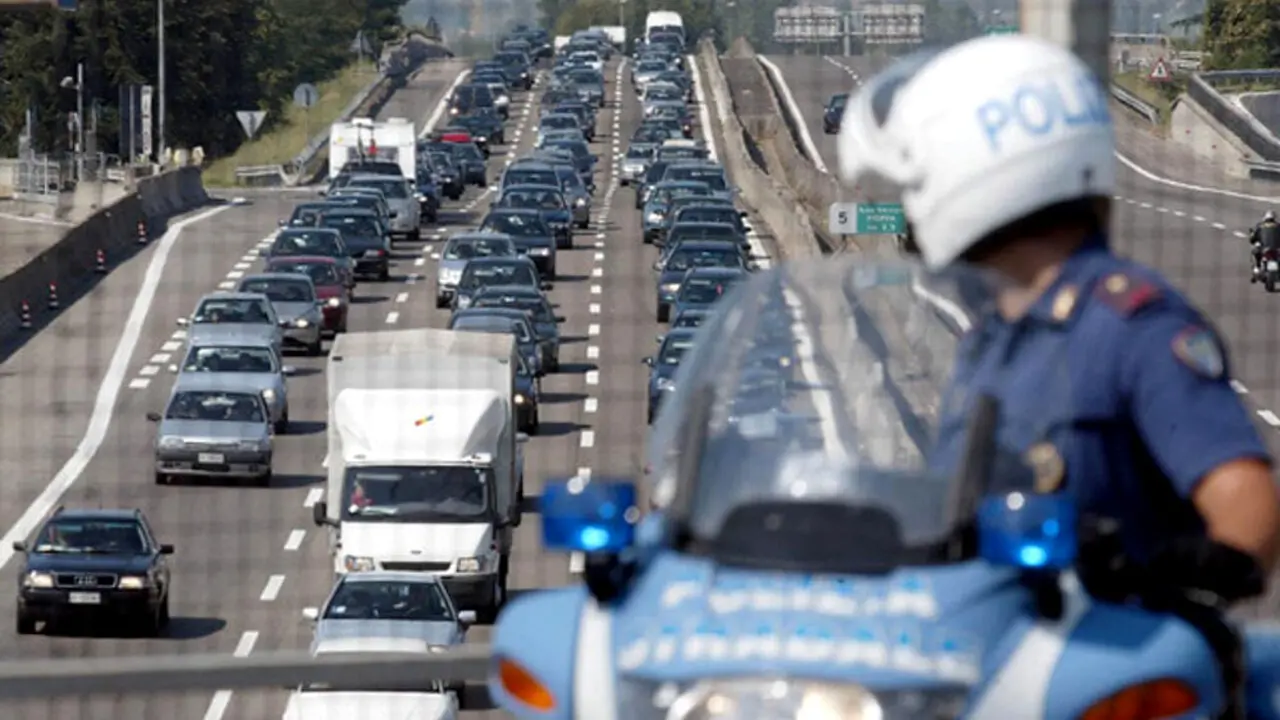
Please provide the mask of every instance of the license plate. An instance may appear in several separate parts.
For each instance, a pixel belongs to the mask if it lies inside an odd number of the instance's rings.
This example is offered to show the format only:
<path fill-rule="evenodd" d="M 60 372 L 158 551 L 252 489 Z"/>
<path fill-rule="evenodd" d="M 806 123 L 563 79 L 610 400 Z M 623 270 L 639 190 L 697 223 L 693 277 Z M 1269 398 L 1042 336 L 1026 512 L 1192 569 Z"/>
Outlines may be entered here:
<path fill-rule="evenodd" d="M 223 464 L 225 461 L 225 455 L 218 453 L 198 453 L 198 462 L 204 464 Z"/>
<path fill-rule="evenodd" d="M 84 605 L 97 605 L 101 604 L 101 594 L 94 592 L 73 592 L 69 594 L 69 601 L 71 604 Z"/>

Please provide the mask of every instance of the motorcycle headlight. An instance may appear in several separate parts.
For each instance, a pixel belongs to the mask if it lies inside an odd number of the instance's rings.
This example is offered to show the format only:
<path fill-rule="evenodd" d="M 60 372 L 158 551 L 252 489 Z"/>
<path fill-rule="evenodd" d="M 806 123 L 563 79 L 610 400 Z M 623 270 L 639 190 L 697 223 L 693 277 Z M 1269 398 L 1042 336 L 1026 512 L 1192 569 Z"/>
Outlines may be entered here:
<path fill-rule="evenodd" d="M 726 720 L 766 717 L 802 720 L 881 720 L 885 712 L 873 693 L 857 685 L 785 680 L 733 679 L 700 682 L 673 701 L 666 715 L 668 720 Z"/>
<path fill-rule="evenodd" d="M 349 572 L 366 572 L 376 570 L 376 565 L 372 557 L 352 556 L 349 555 L 344 557 L 344 567 Z"/>

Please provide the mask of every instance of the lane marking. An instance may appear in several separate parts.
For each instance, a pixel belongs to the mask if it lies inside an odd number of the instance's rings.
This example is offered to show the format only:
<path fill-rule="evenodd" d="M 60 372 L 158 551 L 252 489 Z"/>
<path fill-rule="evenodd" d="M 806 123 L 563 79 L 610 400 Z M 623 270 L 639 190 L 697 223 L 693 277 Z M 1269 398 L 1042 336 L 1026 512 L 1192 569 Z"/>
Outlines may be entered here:
<path fill-rule="evenodd" d="M 403 292 L 398 294 L 395 298 L 395 303 L 403 303 L 407 301 L 408 297 L 408 292 Z"/>
<path fill-rule="evenodd" d="M 388 324 L 396 324 L 399 319 L 399 315 L 400 315 L 398 311 L 391 311 L 386 315 L 385 322 Z"/>
<path fill-rule="evenodd" d="M 173 340 L 165 342 L 161 347 L 161 350 L 165 352 L 172 352 L 176 351 L 182 347 L 182 343 L 177 341 L 171 341 Z"/>
<path fill-rule="evenodd" d="M 599 347 L 592 345 L 587 348 L 587 359 L 597 359 L 599 356 Z"/>
<path fill-rule="evenodd" d="M 317 487 L 309 490 L 304 500 L 303 505 L 304 508 L 311 508 L 317 504 L 323 498 L 325 490 Z M 324 465 L 326 468 L 328 464 L 326 456 Z"/>
<path fill-rule="evenodd" d="M 600 333 L 600 326 L 597 324 L 590 324 L 588 328 L 588 336 L 598 336 Z"/>
<path fill-rule="evenodd" d="M 599 370 L 590 370 L 585 375 L 585 384 L 594 386 L 599 384 Z"/>
<path fill-rule="evenodd" d="M 260 600 L 266 602 L 271 602 L 277 599 L 285 580 L 285 576 L 281 574 L 275 574 L 270 576 L 260 596 Z"/>
<path fill-rule="evenodd" d="M 157 353 L 150 358 L 149 363 L 154 364 L 164 364 L 168 362 L 171 356 L 169 353 Z"/>
<path fill-rule="evenodd" d="M 175 223 L 157 242 L 125 324 L 97 393 L 87 429 L 72 455 L 0 540 L 0 567 L 6 565 L 14 556 L 13 543 L 26 539 L 44 517 L 56 507 L 62 495 L 70 489 L 96 454 L 107 434 L 119 394 L 124 385 L 131 361 L 156 294 L 170 253 L 186 227 L 210 218 L 235 206 L 222 204 Z"/>
<path fill-rule="evenodd" d="M 600 304 L 596 303 L 590 303 L 589 306 L 589 313 L 595 315 L 601 313 L 601 308 Z"/>
<path fill-rule="evenodd" d="M 1269 425 L 1274 428 L 1280 427 L 1280 416 L 1277 416 L 1275 413 L 1268 409 L 1267 409 L 1257 411 L 1257 414 Z"/>
<path fill-rule="evenodd" d="M 258 631 L 245 631 L 239 640 L 233 652 L 233 656 L 241 658 L 246 657 L 250 655 L 259 637 Z"/>
<path fill-rule="evenodd" d="M 431 133 L 447 109 L 448 102 L 453 93 L 471 74 L 471 70 L 467 69 L 458 75 L 446 90 L 432 113 L 426 120 L 418 137 L 423 138 Z"/>
<path fill-rule="evenodd" d="M 137 378 L 132 380 L 131 380 L 128 386 L 131 389 L 144 389 L 148 387 L 150 383 L 150 378 Z"/>
<path fill-rule="evenodd" d="M 1237 394 L 1247 394 L 1248 392 L 1247 387 L 1237 380 L 1233 380 L 1229 381 L 1232 388 Z"/>
<path fill-rule="evenodd" d="M 589 414 L 595 413 L 598 409 L 598 400 L 593 397 L 589 397 L 584 402 L 584 413 Z"/>
<path fill-rule="evenodd" d="M 580 448 L 590 448 L 594 446 L 595 440 L 595 434 L 593 430 L 584 430 L 581 432 L 580 443 Z"/>
<path fill-rule="evenodd" d="M 284 545 L 284 551 L 295 551 L 300 548 L 307 532 L 302 529 L 293 529 L 290 533 Z"/>
<path fill-rule="evenodd" d="M 221 720 L 228 708 L 234 694 L 233 690 L 219 690 L 216 691 L 204 716 L 204 720 Z M 244 631 L 233 652 L 234 657 L 242 658 L 250 655 L 259 636 L 257 631 Z"/>
<path fill-rule="evenodd" d="M 152 365 L 148 365 L 141 368 L 138 375 L 145 377 L 152 377 L 158 374 L 160 369 L 159 367 Z"/>
<path fill-rule="evenodd" d="M 784 79 L 780 70 L 775 64 L 762 55 L 757 55 L 757 58 L 773 78 L 777 86 L 782 92 L 782 99 L 786 106 L 786 112 L 794 119 L 803 120 L 803 115 L 800 111 L 789 85 Z M 803 149 L 816 169 L 825 174 L 831 174 L 823 161 L 813 139 L 802 121 L 796 123 L 802 130 L 799 134 L 804 147 Z"/>
<path fill-rule="evenodd" d="M 232 271 L 227 273 L 226 277 L 229 279 L 240 279 L 244 277 L 244 272 L 240 271 Z"/>
<path fill-rule="evenodd" d="M 598 295 L 602 294 L 602 287 L 599 285 L 592 285 L 590 289 L 590 293 L 594 295 Z"/>
<path fill-rule="evenodd" d="M 603 268 L 598 266 L 593 268 L 591 273 L 592 277 L 598 278 L 603 276 Z"/>

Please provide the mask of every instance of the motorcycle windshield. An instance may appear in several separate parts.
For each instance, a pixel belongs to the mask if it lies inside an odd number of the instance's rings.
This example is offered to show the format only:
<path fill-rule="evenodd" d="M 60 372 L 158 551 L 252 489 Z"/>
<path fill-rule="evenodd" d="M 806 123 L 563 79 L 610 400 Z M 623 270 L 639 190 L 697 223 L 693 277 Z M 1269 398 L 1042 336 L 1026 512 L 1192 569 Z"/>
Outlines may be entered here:
<path fill-rule="evenodd" d="M 786 265 L 755 276 L 725 296 L 677 371 L 674 390 L 653 426 L 649 452 L 652 502 L 682 528 L 691 552 L 709 555 L 720 562 L 814 572 L 859 573 L 933 561 L 918 550 L 945 543 L 973 513 L 962 501 L 958 479 L 975 389 L 949 386 L 964 332 L 992 310 L 995 281 L 970 269 L 935 275 L 905 263 L 826 258 Z M 993 442 L 1022 447 L 1044 422 L 1034 412 L 1015 408 L 999 417 Z M 988 464 L 1002 475 L 999 491 L 1024 487 L 1033 481 L 1019 453 L 996 452 L 1004 460 Z M 1066 376 L 1046 367 L 1039 396 L 1049 401 Z M 951 423 L 939 444 L 940 419 Z"/>

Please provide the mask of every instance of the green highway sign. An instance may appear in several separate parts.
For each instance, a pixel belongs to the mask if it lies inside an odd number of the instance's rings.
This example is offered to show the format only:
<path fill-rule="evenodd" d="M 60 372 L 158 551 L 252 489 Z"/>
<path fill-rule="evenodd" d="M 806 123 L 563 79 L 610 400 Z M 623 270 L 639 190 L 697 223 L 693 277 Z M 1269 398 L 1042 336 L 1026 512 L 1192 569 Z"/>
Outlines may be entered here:
<path fill-rule="evenodd" d="M 833 203 L 829 208 L 828 228 L 831 233 L 837 235 L 868 234 L 894 234 L 906 232 L 906 221 L 902 205 L 895 203 Z"/>
<path fill-rule="evenodd" d="M 984 33 L 987 35 L 1006 35 L 1019 34 L 1020 28 L 1014 25 L 996 25 L 984 27 Z"/>

